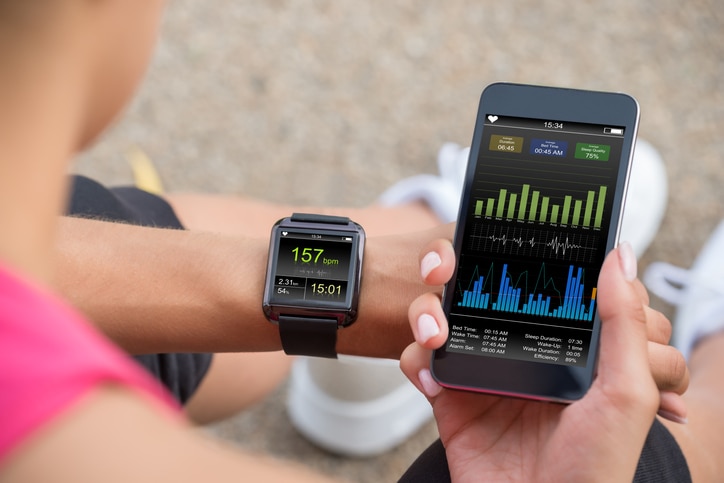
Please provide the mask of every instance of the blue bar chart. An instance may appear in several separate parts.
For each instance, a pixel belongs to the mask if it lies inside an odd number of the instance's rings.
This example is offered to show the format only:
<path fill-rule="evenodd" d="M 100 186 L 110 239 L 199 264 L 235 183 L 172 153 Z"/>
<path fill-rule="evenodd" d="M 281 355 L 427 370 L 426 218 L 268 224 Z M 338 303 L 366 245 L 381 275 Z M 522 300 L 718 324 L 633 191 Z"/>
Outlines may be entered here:
<path fill-rule="evenodd" d="M 596 294 L 597 289 L 593 287 L 587 297 L 584 281 L 584 269 L 573 265 L 568 266 L 568 274 L 565 288 L 562 294 L 554 287 L 545 293 L 538 290 L 538 283 L 529 294 L 523 283 L 514 283 L 512 274 L 508 270 L 508 264 L 503 264 L 502 272 L 498 283 L 493 280 L 487 280 L 492 274 L 492 265 L 488 276 L 480 276 L 472 282 L 472 287 L 462 291 L 462 299 L 456 304 L 460 307 L 494 311 L 590 322 L 593 318 L 595 312 Z M 537 280 L 545 279 L 545 265 L 542 266 Z M 497 287 L 497 293 L 491 290 L 485 291 L 486 286 Z M 549 285 L 548 281 L 544 280 L 543 287 Z M 521 281 L 524 277 L 520 275 L 517 280 Z"/>

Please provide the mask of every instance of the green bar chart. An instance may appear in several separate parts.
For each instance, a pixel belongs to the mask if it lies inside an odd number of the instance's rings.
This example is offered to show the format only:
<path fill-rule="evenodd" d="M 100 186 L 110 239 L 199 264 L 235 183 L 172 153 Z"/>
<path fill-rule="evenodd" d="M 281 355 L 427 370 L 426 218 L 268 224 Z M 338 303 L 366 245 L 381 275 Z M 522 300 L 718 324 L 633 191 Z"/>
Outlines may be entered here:
<path fill-rule="evenodd" d="M 577 198 L 573 195 L 564 195 L 555 199 L 542 193 L 538 190 L 532 188 L 530 184 L 523 184 L 521 188 L 517 193 L 507 189 L 500 189 L 497 196 L 477 200 L 474 209 L 475 217 L 497 217 L 495 218 L 532 222 L 547 223 L 557 225 L 575 226 L 593 228 L 601 228 L 607 191 L 607 186 L 601 186 L 596 190 L 590 190 L 584 195 Z"/>

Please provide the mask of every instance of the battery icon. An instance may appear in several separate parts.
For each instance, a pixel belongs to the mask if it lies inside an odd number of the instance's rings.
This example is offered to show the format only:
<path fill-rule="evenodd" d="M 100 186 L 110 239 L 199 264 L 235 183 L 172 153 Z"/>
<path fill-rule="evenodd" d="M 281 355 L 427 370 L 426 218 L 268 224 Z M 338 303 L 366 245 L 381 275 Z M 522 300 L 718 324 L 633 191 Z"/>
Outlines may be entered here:
<path fill-rule="evenodd" d="M 603 130 L 605 134 L 619 135 L 623 135 L 624 131 L 624 129 L 623 128 L 619 128 L 605 127 L 604 130 Z"/>

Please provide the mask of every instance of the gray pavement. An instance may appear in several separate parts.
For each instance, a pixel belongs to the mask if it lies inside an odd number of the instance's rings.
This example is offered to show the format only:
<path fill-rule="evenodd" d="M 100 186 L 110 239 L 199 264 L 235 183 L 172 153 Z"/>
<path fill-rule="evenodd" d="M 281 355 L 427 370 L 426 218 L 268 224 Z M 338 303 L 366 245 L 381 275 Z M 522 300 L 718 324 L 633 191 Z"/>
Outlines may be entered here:
<path fill-rule="evenodd" d="M 443 141 L 469 145 L 481 88 L 497 80 L 627 92 L 637 98 L 643 110 L 639 135 L 661 150 L 668 171 L 670 202 L 660 234 L 642 260 L 641 269 L 655 259 L 689 266 L 711 230 L 724 216 L 724 93 L 724 6 L 720 0 L 621 0 L 564 2 L 521 0 L 503 2 L 453 0 L 445 2 L 403 0 L 356 2 L 309 0 L 259 2 L 223 0 L 212 2 L 177 0 L 170 2 L 156 55 L 139 95 L 118 125 L 78 161 L 74 169 L 112 185 L 132 181 L 124 153 L 137 145 L 153 158 L 168 190 L 236 193 L 282 202 L 363 206 L 374 201 L 381 191 L 397 180 L 421 172 L 435 172 L 435 155 Z M 331 474 L 361 482 L 394 481 L 414 457 L 436 436 L 430 425 L 408 443 L 378 459 L 350 460 L 329 455 L 308 444 L 291 429 L 283 409 L 284 387 L 260 408 L 217 427 L 215 431 L 241 445 L 301 460 Z M 671 315 L 671 309 L 656 299 L 653 305 Z"/>

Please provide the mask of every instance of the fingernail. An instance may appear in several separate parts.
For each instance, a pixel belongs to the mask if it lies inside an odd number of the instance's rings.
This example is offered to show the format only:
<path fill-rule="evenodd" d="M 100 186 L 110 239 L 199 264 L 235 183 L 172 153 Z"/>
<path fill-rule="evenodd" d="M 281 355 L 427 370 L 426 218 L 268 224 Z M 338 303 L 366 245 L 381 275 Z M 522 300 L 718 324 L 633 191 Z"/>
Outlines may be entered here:
<path fill-rule="evenodd" d="M 421 262 L 421 274 L 423 279 L 425 280 L 432 270 L 440 266 L 442 260 L 441 259 L 438 253 L 433 251 L 426 254 L 423 258 Z"/>
<path fill-rule="evenodd" d="M 430 369 L 423 369 L 418 373 L 418 377 L 421 384 L 424 392 L 426 396 L 431 397 L 435 397 L 441 392 L 442 388 L 433 378 L 429 370 Z"/>
<path fill-rule="evenodd" d="M 659 410 L 657 414 L 661 417 L 670 421 L 680 424 L 688 424 L 688 419 L 677 415 L 671 412 L 664 410 Z"/>
<path fill-rule="evenodd" d="M 424 343 L 433 337 L 439 334 L 440 330 L 435 319 L 431 315 L 427 314 L 421 314 L 417 321 L 418 343 Z"/>
<path fill-rule="evenodd" d="M 619 256 L 622 270 L 624 277 L 627 281 L 633 281 L 637 276 L 637 262 L 635 254 L 631 245 L 629 242 L 622 242 L 619 246 Z"/>

